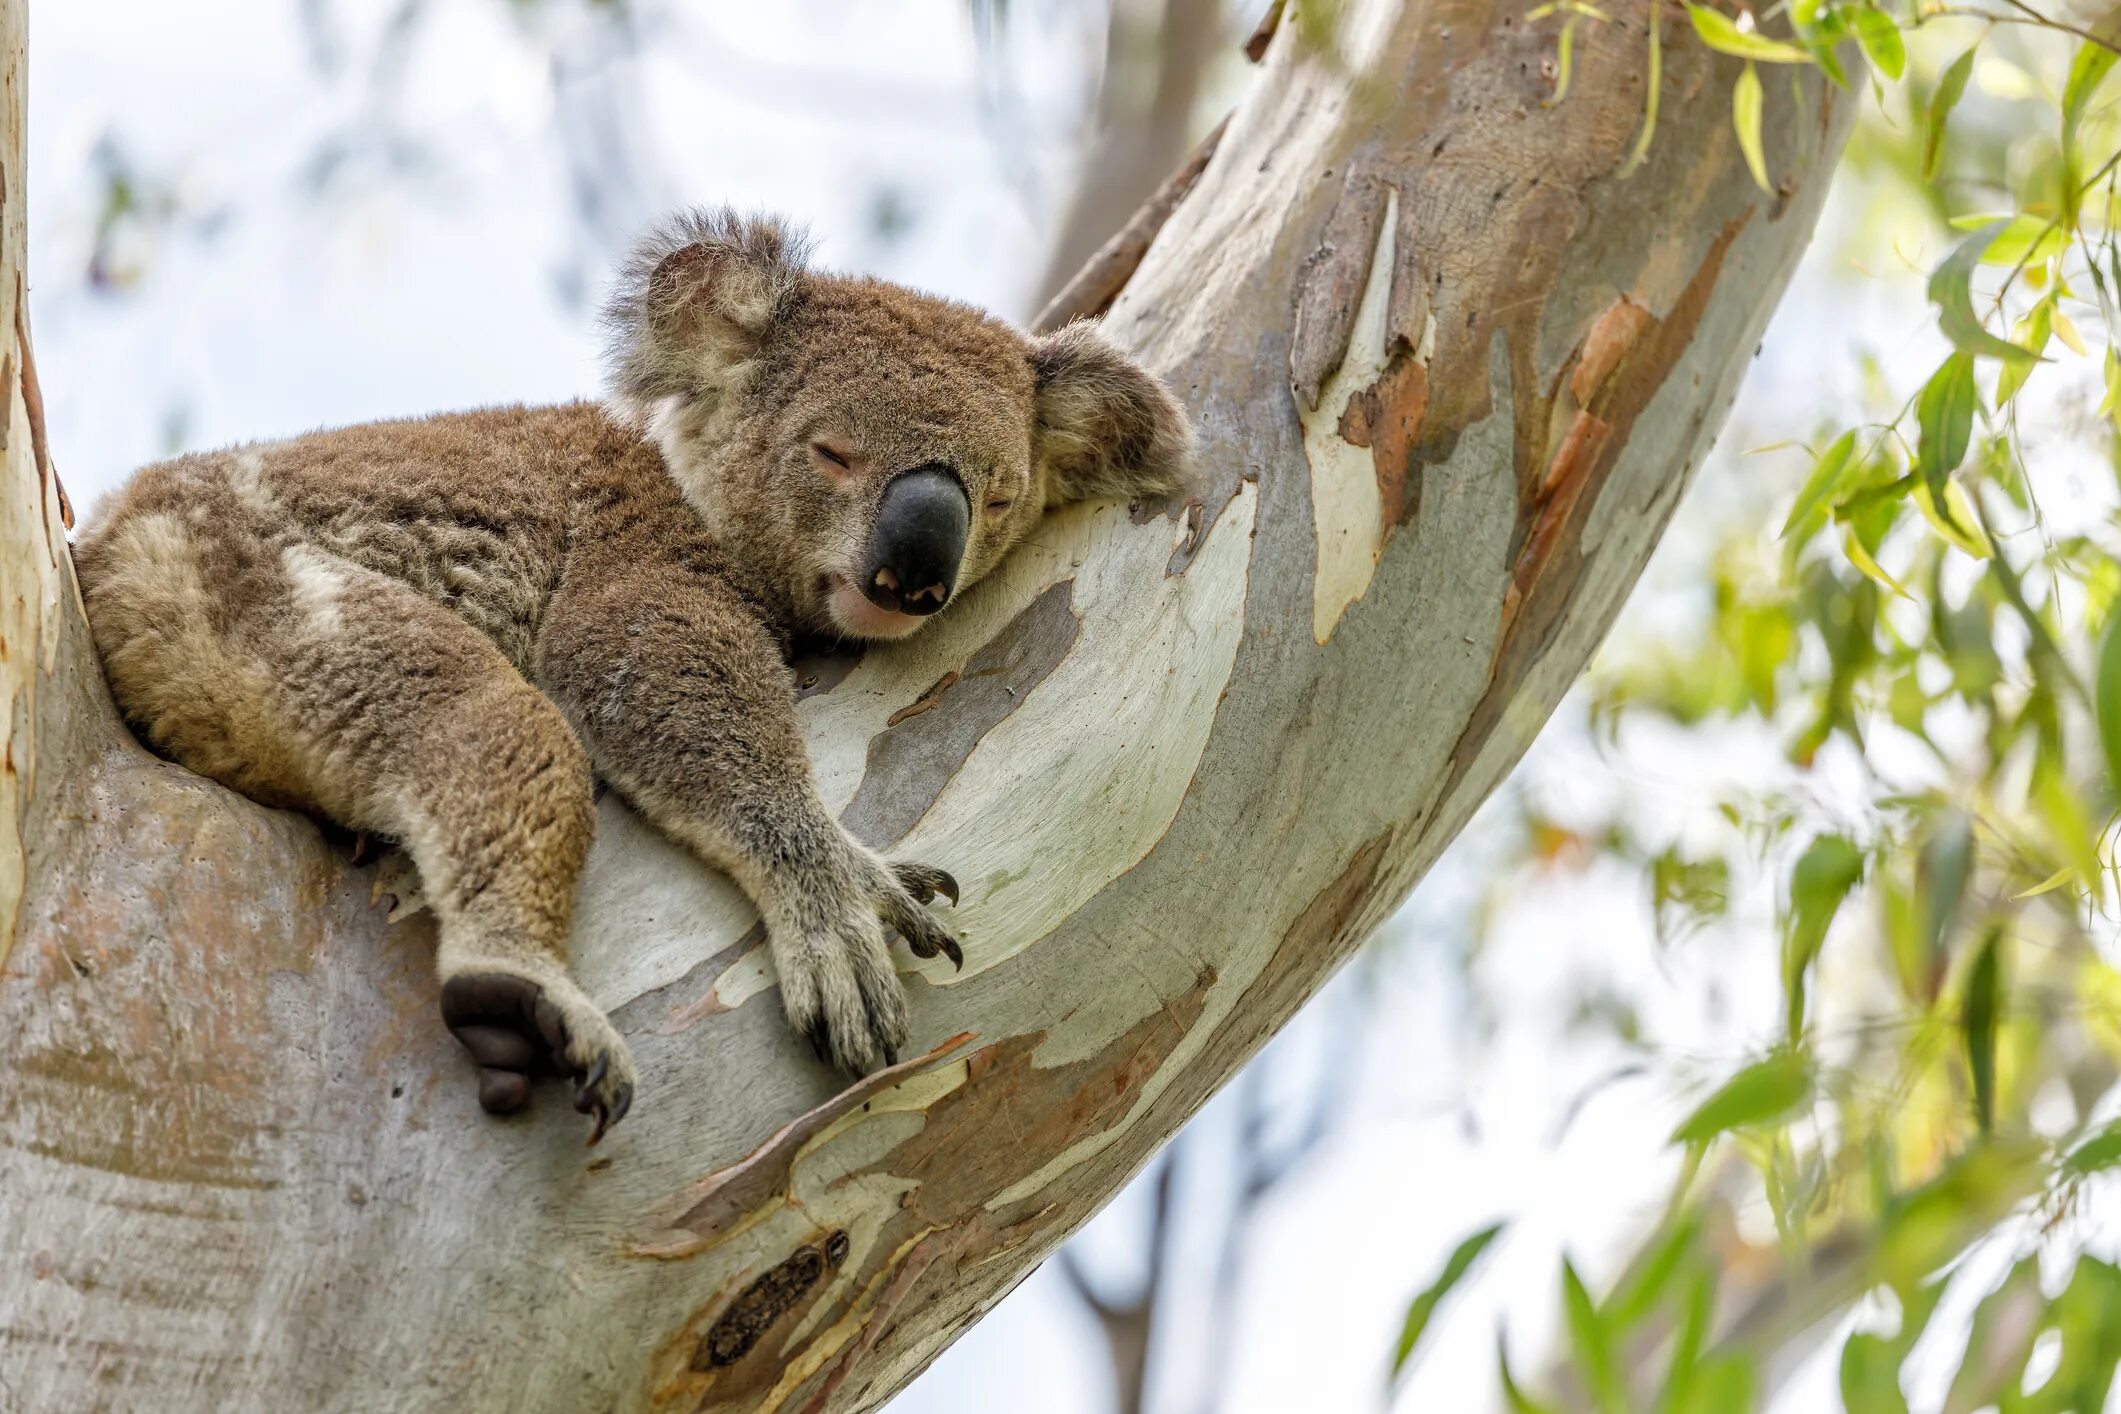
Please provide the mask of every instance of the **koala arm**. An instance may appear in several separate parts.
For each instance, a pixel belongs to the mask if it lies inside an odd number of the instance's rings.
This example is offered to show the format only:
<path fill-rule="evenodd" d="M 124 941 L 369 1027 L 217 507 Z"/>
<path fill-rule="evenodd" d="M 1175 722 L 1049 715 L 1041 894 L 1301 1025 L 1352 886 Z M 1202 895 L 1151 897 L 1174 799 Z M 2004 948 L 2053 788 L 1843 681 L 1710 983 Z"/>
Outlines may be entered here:
<path fill-rule="evenodd" d="M 922 905 L 940 891 L 955 900 L 956 886 L 946 873 L 917 864 L 885 862 L 841 828 L 816 793 L 795 712 L 791 679 L 778 645 L 753 606 L 720 580 L 675 563 L 661 566 L 631 561 L 620 572 L 569 577 L 547 608 L 538 651 L 538 679 L 582 736 L 596 770 L 659 830 L 738 882 L 764 915 L 789 1020 L 821 1056 L 856 1074 L 893 1062 L 908 1033 L 905 997 L 886 947 L 886 928 L 905 937 L 916 955 L 962 957 L 957 944 Z"/>

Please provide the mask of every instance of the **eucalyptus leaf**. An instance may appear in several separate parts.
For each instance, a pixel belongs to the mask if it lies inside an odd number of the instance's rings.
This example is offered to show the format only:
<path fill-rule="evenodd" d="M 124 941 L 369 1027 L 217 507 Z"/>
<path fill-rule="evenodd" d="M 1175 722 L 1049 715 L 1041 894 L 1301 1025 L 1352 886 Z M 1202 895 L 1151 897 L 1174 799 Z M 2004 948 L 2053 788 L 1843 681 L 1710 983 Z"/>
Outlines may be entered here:
<path fill-rule="evenodd" d="M 1970 46 L 1944 70 L 1932 95 L 1926 117 L 1926 131 L 1922 171 L 1923 180 L 1929 181 L 1935 178 L 1950 114 L 1962 97 L 1973 66 L 1976 50 Z"/>
<path fill-rule="evenodd" d="M 1800 1052 L 1784 1049 L 1746 1067 L 1713 1092 L 1673 1133 L 1672 1143 L 1701 1144 L 1733 1129 L 1764 1124 L 1783 1119 L 1804 1105 L 1812 1093 L 1812 1075 L 1809 1060 Z"/>
<path fill-rule="evenodd" d="M 2107 772 L 2109 800 L 2121 800 L 2121 605 L 2109 609 L 2098 652 L 2094 690 L 2095 714 Z"/>
<path fill-rule="evenodd" d="M 1997 1027 L 2001 1009 L 2001 926 L 1993 926 L 1986 934 L 1969 970 L 1961 1012 L 1961 1026 L 1971 1080 L 1977 1125 L 1984 1135 L 1994 1128 L 1996 1048 Z"/>
<path fill-rule="evenodd" d="M 1391 1377 L 1395 1379 L 1402 1373 L 1439 1305 L 1476 1264 L 1488 1247 L 1503 1230 L 1507 1224 L 1497 1223 L 1468 1236 L 1454 1249 L 1436 1279 L 1413 1299 L 1407 1311 L 1392 1362 Z"/>
<path fill-rule="evenodd" d="M 1743 30 L 1730 18 L 1705 5 L 1689 4 L 1688 15 L 1698 36 L 1712 49 L 1744 59 L 1765 62 L 1802 64 L 1811 62 L 1811 55 L 1801 46 L 1784 41 L 1774 40 L 1750 30 Z"/>
<path fill-rule="evenodd" d="M 1606 1414 L 1620 1414 L 1626 1407 L 1613 1344 L 1591 1298 L 1572 1264 L 1565 1257 L 1562 1266 L 1563 1308 L 1573 1361 L 1595 1408 Z"/>
<path fill-rule="evenodd" d="M 1817 524 L 1848 481 L 1856 444 L 1856 434 L 1853 429 L 1843 433 L 1820 455 L 1801 489 L 1781 532 L 1781 537 L 1787 539 L 1804 527 L 1806 535 L 1817 529 Z"/>
<path fill-rule="evenodd" d="M 1859 42 L 1871 64 L 1890 80 L 1898 81 L 1904 72 L 1906 59 L 1904 43 L 1898 26 L 1890 16 L 1877 9 L 1866 7 L 1853 11 L 1852 24 Z"/>
<path fill-rule="evenodd" d="M 1926 383 L 1917 401 L 1918 436 L 1917 470 L 1935 508 L 1942 506 L 1947 480 L 1966 457 L 1977 400 L 1972 355 L 1962 352 L 1949 356 Z"/>
<path fill-rule="evenodd" d="M 1861 852 L 1845 838 L 1826 834 L 1812 841 L 1792 871 L 1783 958 L 1783 978 L 1786 992 L 1787 1037 L 1793 1044 L 1802 1033 L 1805 1010 L 1806 974 L 1822 946 L 1827 930 L 1847 894 L 1862 877 L 1864 864 Z"/>
<path fill-rule="evenodd" d="M 1973 307 L 1971 281 L 1973 273 L 1990 247 L 2015 225 L 2013 220 L 1996 220 L 1969 236 L 1933 271 L 1928 284 L 1928 298 L 1938 309 L 1939 328 L 1960 352 L 2002 358 L 2024 357 L 2023 350 L 1986 330 Z"/>
<path fill-rule="evenodd" d="M 1739 146 L 1755 182 L 1763 192 L 1772 192 L 1766 167 L 1761 134 L 1762 108 L 1762 87 L 1756 66 L 1749 60 L 1735 83 L 1732 95 L 1732 118 Z"/>

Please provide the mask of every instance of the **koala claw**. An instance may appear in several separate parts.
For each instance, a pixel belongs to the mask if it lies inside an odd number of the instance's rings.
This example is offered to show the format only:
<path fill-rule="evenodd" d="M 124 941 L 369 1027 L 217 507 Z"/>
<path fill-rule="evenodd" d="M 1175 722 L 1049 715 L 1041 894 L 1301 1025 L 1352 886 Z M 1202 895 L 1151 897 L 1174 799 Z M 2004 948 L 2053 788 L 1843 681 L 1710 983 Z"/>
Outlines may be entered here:
<path fill-rule="evenodd" d="M 889 890 L 883 902 L 883 916 L 890 927 L 904 938 L 916 956 L 927 958 L 939 955 L 947 956 L 958 971 L 963 969 L 962 947 L 923 907 L 939 894 L 948 898 L 954 907 L 960 900 L 958 883 L 948 872 L 932 866 L 898 860 L 889 866 L 903 896 L 891 898 Z"/>
<path fill-rule="evenodd" d="M 943 869 L 908 861 L 893 862 L 891 866 L 900 884 L 921 904 L 928 904 L 939 894 L 946 897 L 954 908 L 960 901 L 959 885 L 952 875 Z"/>
<path fill-rule="evenodd" d="M 509 1114 L 523 1107 L 529 1098 L 531 1078 L 543 1074 L 571 1074 L 578 1077 L 573 1107 L 595 1119 L 589 1143 L 593 1145 L 629 1111 L 633 1093 L 632 1067 L 623 1043 L 584 998 L 572 1009 L 550 997 L 539 982 L 510 972 L 461 972 L 443 984 L 442 1009 L 445 1023 L 479 1066 L 479 1101 L 488 1114 Z"/>

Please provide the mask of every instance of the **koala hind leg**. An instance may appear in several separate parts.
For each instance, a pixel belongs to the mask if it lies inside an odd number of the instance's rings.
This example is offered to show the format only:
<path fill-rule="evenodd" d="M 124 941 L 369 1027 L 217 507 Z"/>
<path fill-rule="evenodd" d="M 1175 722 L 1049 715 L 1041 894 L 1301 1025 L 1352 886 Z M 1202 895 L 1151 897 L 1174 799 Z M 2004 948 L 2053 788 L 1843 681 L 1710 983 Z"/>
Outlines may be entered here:
<path fill-rule="evenodd" d="M 180 763 L 264 802 L 307 809 L 359 830 L 398 838 L 419 869 L 427 902 L 438 919 L 443 1018 L 480 1067 L 480 1103 L 497 1114 L 525 1104 L 532 1075 L 556 1071 L 576 1079 L 576 1108 L 595 1116 L 597 1136 L 628 1109 L 636 1076 L 624 1041 L 567 972 L 575 884 L 593 829 L 590 774 L 584 749 L 558 710 L 478 631 L 402 584 L 304 544 L 226 519 L 144 514 L 101 530 L 80 560 L 89 613 L 117 701 L 150 744 Z"/>

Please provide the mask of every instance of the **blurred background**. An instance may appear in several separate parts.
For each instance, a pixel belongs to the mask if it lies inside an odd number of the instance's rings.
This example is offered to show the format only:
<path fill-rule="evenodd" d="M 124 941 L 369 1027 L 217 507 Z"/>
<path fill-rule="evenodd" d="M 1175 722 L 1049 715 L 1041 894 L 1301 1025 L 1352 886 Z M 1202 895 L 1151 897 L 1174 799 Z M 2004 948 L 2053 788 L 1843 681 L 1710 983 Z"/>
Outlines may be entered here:
<path fill-rule="evenodd" d="M 1979 1408 L 1987 1375 L 2023 1391 L 2121 1342 L 2091 1301 L 2121 1235 L 2096 1153 L 2121 1052 L 2121 990 L 2092 646 L 2117 589 L 2109 295 L 2115 102 L 2097 76 L 2062 127 L 2084 44 L 2049 27 L 1960 13 L 1864 45 L 1904 70 L 1873 90 L 1820 232 L 1766 339 L 1727 428 L 1605 650 L 1507 785 L 1378 938 L 1089 1227 L 950 1350 L 893 1408 L 1067 1414 L 1620 1406 L 1686 1328 L 1686 1291 L 1713 1290 L 1717 1348 L 1743 1360 L 1743 1383 L 1665 1384 L 1657 1408 Z M 879 0 L 716 7 L 648 0 L 34 0 L 30 52 L 31 304 L 55 461 L 77 507 L 166 453 L 434 409 L 594 395 L 599 287 L 632 233 L 675 204 L 727 200 L 807 221 L 820 259 L 1028 318 L 1244 93 L 1262 0 Z M 2104 176 L 2051 249 L 2032 233 L 1982 278 L 1982 318 L 2049 357 L 2004 397 L 2012 360 L 1981 366 L 1983 419 L 1949 516 L 1919 493 L 1927 388 L 1952 350 L 1926 299 L 1926 278 L 1980 215 L 2032 216 Z M 2039 1172 L 1968 1170 L 2001 1135 L 2040 1151 Z M 1559 34 L 1598 13 L 1573 2 L 1533 12 Z M 1801 1096 L 1747 1100 L 1801 1070 Z"/>

